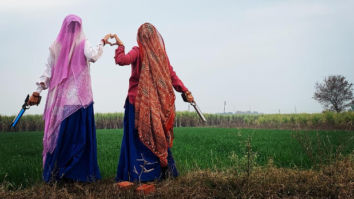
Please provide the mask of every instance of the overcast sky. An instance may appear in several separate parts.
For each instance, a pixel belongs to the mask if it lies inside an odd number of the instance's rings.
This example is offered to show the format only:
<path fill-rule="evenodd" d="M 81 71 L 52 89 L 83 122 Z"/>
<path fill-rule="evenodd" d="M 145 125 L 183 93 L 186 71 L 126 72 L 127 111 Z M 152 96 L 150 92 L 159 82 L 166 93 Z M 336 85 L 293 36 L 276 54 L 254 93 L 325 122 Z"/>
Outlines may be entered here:
<path fill-rule="evenodd" d="M 223 112 L 224 101 L 226 101 L 226 111 L 247 110 L 269 113 L 286 113 L 301 112 L 311 113 L 321 112 L 322 108 L 313 98 L 315 82 L 322 81 L 327 75 L 338 74 L 344 75 L 350 82 L 354 83 L 354 1 L 350 0 L 275 0 L 259 1 L 253 0 L 207 1 L 203 0 L 189 1 L 180 0 L 176 1 L 151 0 L 147 1 L 61 0 L 0 0 L 0 91 L 1 95 L 0 115 L 16 115 L 26 95 L 34 91 L 36 81 L 43 71 L 49 52 L 48 47 L 55 40 L 65 16 L 69 14 L 77 14 L 82 18 L 85 35 L 92 44 L 97 44 L 106 33 L 117 33 L 129 51 L 136 43 L 137 28 L 146 21 L 155 25 L 164 38 L 168 55 L 177 74 L 194 96 L 202 111 L 208 113 Z M 95 112 L 122 112 L 128 88 L 128 81 L 130 74 L 130 66 L 121 67 L 114 64 L 114 47 L 105 46 L 103 57 L 91 66 L 91 72 Z M 25 114 L 39 114 L 43 112 L 47 91 L 43 91 L 43 102 L 38 107 L 34 106 Z M 177 93 L 176 110 L 187 110 L 188 106 Z"/>

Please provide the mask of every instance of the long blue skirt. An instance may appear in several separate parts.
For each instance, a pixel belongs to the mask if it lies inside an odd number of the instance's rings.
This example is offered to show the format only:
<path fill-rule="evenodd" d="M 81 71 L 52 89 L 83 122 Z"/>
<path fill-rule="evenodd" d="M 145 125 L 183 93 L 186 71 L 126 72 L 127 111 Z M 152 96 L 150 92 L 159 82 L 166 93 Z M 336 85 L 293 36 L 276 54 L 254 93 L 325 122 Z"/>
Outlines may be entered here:
<path fill-rule="evenodd" d="M 125 105 L 124 126 L 124 133 L 121 148 L 119 162 L 117 172 L 116 181 L 121 181 L 142 182 L 158 180 L 162 179 L 166 177 L 177 177 L 178 173 L 170 150 L 168 150 L 168 168 L 161 168 L 159 159 L 140 141 L 137 130 L 135 128 L 135 110 L 134 105 L 130 104 L 127 99 Z"/>
<path fill-rule="evenodd" d="M 56 180 L 66 180 L 84 182 L 92 182 L 101 178 L 97 160 L 96 129 L 95 127 L 93 103 L 86 108 L 82 108 L 77 111 L 64 120 L 61 124 L 56 147 L 52 154 L 48 153 L 44 167 L 43 176 L 45 182 Z"/>

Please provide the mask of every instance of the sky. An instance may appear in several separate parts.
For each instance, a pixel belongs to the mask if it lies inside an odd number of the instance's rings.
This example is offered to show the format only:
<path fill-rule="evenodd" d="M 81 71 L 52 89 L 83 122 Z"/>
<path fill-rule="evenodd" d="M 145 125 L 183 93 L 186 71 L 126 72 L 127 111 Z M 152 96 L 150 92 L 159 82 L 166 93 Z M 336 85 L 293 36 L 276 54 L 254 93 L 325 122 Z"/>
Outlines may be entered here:
<path fill-rule="evenodd" d="M 26 96 L 36 89 L 35 83 L 44 70 L 49 51 L 49 46 L 55 40 L 66 14 L 76 14 L 83 19 L 83 29 L 88 40 L 93 44 L 98 44 L 106 33 L 116 33 L 124 43 L 127 51 L 136 45 L 136 36 L 139 26 L 145 22 L 153 23 L 164 38 L 169 59 L 177 74 L 192 93 L 201 110 L 206 113 L 219 113 L 224 111 L 224 104 L 226 100 L 226 112 L 245 111 L 257 111 L 263 113 L 314 113 L 323 111 L 321 105 L 312 98 L 316 82 L 321 82 L 328 75 L 343 75 L 354 84 L 354 1 L 350 0 L 335 1 L 331 0 L 223 0 L 217 1 L 195 0 L 166 1 L 162 0 L 136 1 L 103 0 L 0 0 L 0 90 L 1 96 L 0 115 L 16 115 Z M 114 63 L 114 51 L 116 47 L 105 46 L 103 56 L 95 63 L 90 65 L 93 91 L 95 112 L 122 112 L 128 88 L 128 81 L 131 70 L 130 66 L 119 66 Z M 47 91 L 42 91 L 42 104 L 30 108 L 26 114 L 41 114 L 44 109 Z M 192 110 L 176 92 L 176 111 Z"/>

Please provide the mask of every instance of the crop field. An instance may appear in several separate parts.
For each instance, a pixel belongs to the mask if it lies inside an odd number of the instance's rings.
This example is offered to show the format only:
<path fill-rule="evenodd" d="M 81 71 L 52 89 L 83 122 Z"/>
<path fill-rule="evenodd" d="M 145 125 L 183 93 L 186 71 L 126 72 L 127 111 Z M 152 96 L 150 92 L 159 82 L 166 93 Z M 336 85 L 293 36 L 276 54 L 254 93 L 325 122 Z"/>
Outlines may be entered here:
<path fill-rule="evenodd" d="M 206 123 L 202 122 L 196 113 L 185 111 L 183 112 L 176 112 L 175 127 L 209 127 L 246 128 L 269 129 L 301 129 L 342 130 L 354 130 L 353 126 L 354 122 L 354 111 L 338 113 L 330 112 L 307 114 L 308 113 L 290 114 L 240 114 L 205 114 L 207 121 Z M 15 129 L 10 128 L 10 125 L 15 116 L 6 116 L 0 115 L 0 132 L 12 131 L 43 131 L 44 123 L 41 115 L 26 115 L 21 118 L 21 120 Z M 123 128 L 123 113 L 95 113 L 95 121 L 97 129 L 116 129 Z"/>
<path fill-rule="evenodd" d="M 301 131 L 257 129 L 213 128 L 175 128 L 175 138 L 172 152 L 181 176 L 188 174 L 190 172 L 199 170 L 222 171 L 231 168 L 236 168 L 240 170 L 245 170 L 244 163 L 251 161 L 252 165 L 264 166 L 271 160 L 276 167 L 287 168 L 295 168 L 300 170 L 304 170 L 314 168 L 319 164 L 326 164 L 340 155 L 347 155 L 353 152 L 354 148 L 354 131 Z M 42 150 L 42 132 L 2 132 L 0 135 L 0 184 L 5 182 L 14 187 L 27 187 L 41 182 L 42 162 L 41 154 Z M 123 129 L 112 129 L 108 130 L 97 130 L 97 145 L 99 166 L 103 179 L 113 179 L 116 173 L 121 141 L 123 133 Z"/>

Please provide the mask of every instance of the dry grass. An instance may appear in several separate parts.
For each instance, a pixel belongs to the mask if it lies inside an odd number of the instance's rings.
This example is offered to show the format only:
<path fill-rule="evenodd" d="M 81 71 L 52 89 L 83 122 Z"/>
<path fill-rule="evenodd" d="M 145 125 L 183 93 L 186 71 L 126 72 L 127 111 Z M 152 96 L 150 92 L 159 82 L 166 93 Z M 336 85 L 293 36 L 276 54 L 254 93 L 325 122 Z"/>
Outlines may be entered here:
<path fill-rule="evenodd" d="M 305 170 L 281 168 L 275 168 L 271 161 L 266 167 L 257 167 L 251 172 L 249 176 L 244 172 L 240 173 L 232 169 L 222 172 L 214 172 L 206 170 L 201 170 L 188 173 L 176 179 L 167 180 L 156 184 L 156 192 L 152 195 L 144 197 L 149 198 L 249 198 L 354 198 L 354 160 L 352 155 L 343 160 L 337 161 L 330 165 L 324 166 L 316 170 Z M 141 198 L 142 196 L 136 193 L 134 189 L 137 185 L 131 189 L 125 191 L 117 189 L 114 185 L 113 180 L 104 180 L 99 182 L 90 184 L 74 183 L 52 184 L 38 184 L 26 189 L 9 190 L 7 184 L 3 183 L 0 187 L 0 198 L 73 198 Z"/>

